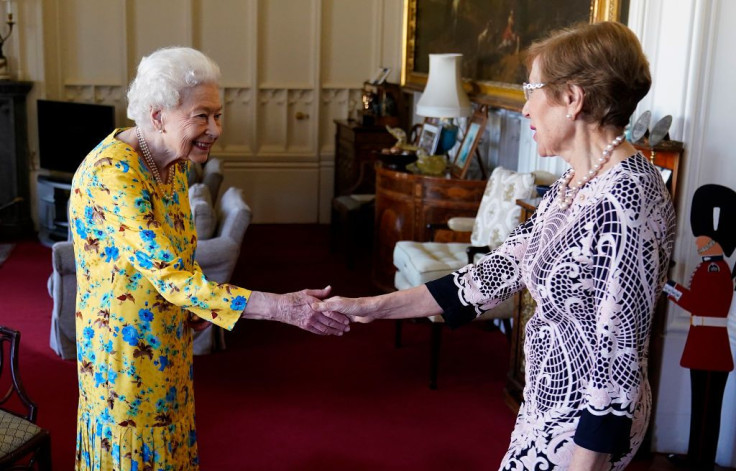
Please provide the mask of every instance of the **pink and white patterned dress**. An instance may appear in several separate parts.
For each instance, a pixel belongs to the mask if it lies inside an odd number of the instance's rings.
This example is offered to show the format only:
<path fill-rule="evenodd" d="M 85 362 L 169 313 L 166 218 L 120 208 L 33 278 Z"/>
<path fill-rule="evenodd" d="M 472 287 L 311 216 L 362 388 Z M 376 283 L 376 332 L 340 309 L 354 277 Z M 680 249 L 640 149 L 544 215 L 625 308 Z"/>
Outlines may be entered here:
<path fill-rule="evenodd" d="M 526 286 L 538 307 L 526 325 L 524 348 L 526 363 L 524 398 L 501 470 L 567 468 L 575 443 L 587 449 L 612 454 L 611 469 L 623 469 L 641 444 L 649 419 L 652 398 L 647 376 L 649 334 L 653 310 L 666 278 L 674 237 L 675 217 L 670 197 L 657 169 L 638 153 L 593 180 L 581 189 L 570 208 L 561 211 L 555 199 L 560 181 L 544 196 L 535 214 L 512 233 L 504 244 L 475 264 L 426 285 L 443 309 L 446 322 L 452 326 L 469 321 Z"/>

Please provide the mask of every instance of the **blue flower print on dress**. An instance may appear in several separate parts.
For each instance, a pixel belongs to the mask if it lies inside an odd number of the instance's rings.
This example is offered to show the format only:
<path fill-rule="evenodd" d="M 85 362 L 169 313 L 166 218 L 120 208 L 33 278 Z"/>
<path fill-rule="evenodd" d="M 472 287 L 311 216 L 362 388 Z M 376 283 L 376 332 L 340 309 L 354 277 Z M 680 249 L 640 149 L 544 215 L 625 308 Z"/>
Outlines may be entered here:
<path fill-rule="evenodd" d="M 140 251 L 136 251 L 135 256 L 136 259 L 143 269 L 150 269 L 154 266 L 153 265 L 152 261 L 149 255 Z"/>
<path fill-rule="evenodd" d="M 152 321 L 154 317 L 154 315 L 152 311 L 148 309 L 140 309 L 139 312 L 139 316 L 143 321 L 148 322 Z"/>
<path fill-rule="evenodd" d="M 119 257 L 119 251 L 117 247 L 113 246 L 105 247 L 104 253 L 105 259 L 105 261 L 108 263 L 112 261 L 116 261 Z"/>
<path fill-rule="evenodd" d="M 150 202 L 144 198 L 136 198 L 134 202 L 135 207 L 142 213 L 150 211 Z"/>
<path fill-rule="evenodd" d="M 139 335 L 137 330 L 132 326 L 128 325 L 123 328 L 122 332 L 124 341 L 132 346 L 138 346 Z"/>
<path fill-rule="evenodd" d="M 161 356 L 159 357 L 158 364 L 158 370 L 160 371 L 164 371 L 167 366 L 169 365 L 169 360 L 167 356 Z"/>
<path fill-rule="evenodd" d="M 123 173 L 127 173 L 129 170 L 129 164 L 125 161 L 119 161 L 116 165 L 116 167 L 120 168 L 123 172 Z"/>
<path fill-rule="evenodd" d="M 140 232 L 141 239 L 146 242 L 150 242 L 154 240 L 155 240 L 156 236 L 155 232 L 151 230 L 144 230 Z"/>
<path fill-rule="evenodd" d="M 84 223 L 82 219 L 76 219 L 74 222 L 75 229 L 78 235 L 81 239 L 87 239 L 87 230 Z"/>
<path fill-rule="evenodd" d="M 231 305 L 231 309 L 238 311 L 241 311 L 245 309 L 247 302 L 246 298 L 242 296 L 237 296 L 232 300 Z"/>
<path fill-rule="evenodd" d="M 169 402 L 174 402 L 176 399 L 176 387 L 172 386 L 171 386 L 168 391 L 166 395 L 166 400 Z"/>

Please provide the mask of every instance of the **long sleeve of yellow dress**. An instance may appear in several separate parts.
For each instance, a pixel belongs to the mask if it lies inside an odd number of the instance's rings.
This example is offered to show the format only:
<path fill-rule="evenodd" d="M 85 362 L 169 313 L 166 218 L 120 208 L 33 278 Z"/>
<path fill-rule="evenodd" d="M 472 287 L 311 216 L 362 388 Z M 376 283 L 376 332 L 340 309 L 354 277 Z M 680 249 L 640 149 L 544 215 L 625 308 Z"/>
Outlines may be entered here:
<path fill-rule="evenodd" d="M 69 212 L 77 269 L 77 357 L 80 395 L 78 417 L 76 470 L 198 469 L 192 381 L 192 335 L 186 321 L 191 313 L 231 330 L 247 303 L 251 291 L 231 285 L 209 282 L 194 259 L 196 236 L 187 194 L 186 164 L 176 164 L 171 184 L 157 185 L 138 155 L 131 147 L 114 137 L 123 130 L 118 129 L 97 146 L 82 163 L 73 180 Z"/>

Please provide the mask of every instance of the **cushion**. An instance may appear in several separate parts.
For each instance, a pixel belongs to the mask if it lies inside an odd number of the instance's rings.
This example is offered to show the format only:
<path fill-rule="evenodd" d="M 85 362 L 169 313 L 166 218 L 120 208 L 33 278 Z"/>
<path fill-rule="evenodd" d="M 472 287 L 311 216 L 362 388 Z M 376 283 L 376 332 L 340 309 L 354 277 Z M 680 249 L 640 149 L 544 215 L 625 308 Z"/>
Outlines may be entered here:
<path fill-rule="evenodd" d="M 224 216 L 223 212 L 228 212 L 240 209 L 250 209 L 243 199 L 242 190 L 236 187 L 230 187 L 222 195 L 218 208 L 220 212 L 219 216 Z"/>
<path fill-rule="evenodd" d="M 475 246 L 483 246 L 487 245 L 492 249 L 498 247 L 518 225 L 522 208 L 516 204 L 516 200 L 532 197 L 535 193 L 534 176 L 530 173 L 518 173 L 498 166 L 492 173 L 486 186 L 476 218 L 471 238 L 471 244 Z"/>
<path fill-rule="evenodd" d="M 0 409 L 0 458 L 2 458 L 18 449 L 22 445 L 39 433 L 42 429 L 36 425 L 25 419 L 14 415 Z"/>
<path fill-rule="evenodd" d="M 466 243 L 446 243 L 428 242 L 398 241 L 394 249 L 393 256 L 393 263 L 402 274 L 409 286 L 417 286 L 436 279 L 451 273 L 467 264 Z"/>
<path fill-rule="evenodd" d="M 251 210 L 243 198 L 241 189 L 236 187 L 229 187 L 223 194 L 218 204 L 217 211 L 218 218 L 221 222 L 219 236 L 235 238 L 239 244 L 243 234 L 250 222 L 251 218 Z"/>
<path fill-rule="evenodd" d="M 209 188 L 205 185 L 200 183 L 196 183 L 189 188 L 189 197 L 191 210 L 198 239 L 202 240 L 211 238 L 215 231 L 217 224 L 217 218 L 212 203 Z"/>
<path fill-rule="evenodd" d="M 449 228 L 453 231 L 460 232 L 471 232 L 473 229 L 475 221 L 475 217 L 453 217 L 448 220 L 447 224 Z"/>
<path fill-rule="evenodd" d="M 221 184 L 223 180 L 224 176 L 222 172 L 222 168 L 221 161 L 216 158 L 209 158 L 209 159 L 204 166 L 200 182 L 205 184 L 209 189 L 211 196 L 213 202 L 217 201 Z"/>

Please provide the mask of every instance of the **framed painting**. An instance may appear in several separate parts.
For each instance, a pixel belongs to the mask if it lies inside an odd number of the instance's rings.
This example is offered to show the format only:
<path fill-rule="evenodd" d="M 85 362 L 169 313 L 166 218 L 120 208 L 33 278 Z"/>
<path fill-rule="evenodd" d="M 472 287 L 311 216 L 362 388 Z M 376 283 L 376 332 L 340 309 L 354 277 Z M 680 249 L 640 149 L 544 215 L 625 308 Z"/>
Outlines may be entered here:
<path fill-rule="evenodd" d="M 422 126 L 417 147 L 425 151 L 427 155 L 434 155 L 440 138 L 441 129 L 438 125 L 426 122 Z"/>
<path fill-rule="evenodd" d="M 463 53 L 461 75 L 474 102 L 520 111 L 524 103 L 521 85 L 526 79 L 525 52 L 531 43 L 546 36 L 551 31 L 577 23 L 628 18 L 628 0 L 404 0 L 404 60 L 402 72 L 402 85 L 412 90 L 423 91 L 427 79 L 430 53 Z"/>
<path fill-rule="evenodd" d="M 470 118 L 468 122 L 466 131 L 461 144 L 456 154 L 451 170 L 452 176 L 456 178 L 463 179 L 467 171 L 473 155 L 484 132 L 488 114 L 488 110 L 486 106 L 479 106 Z"/>

